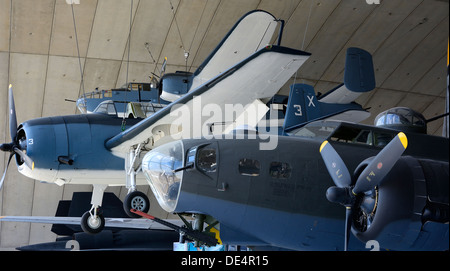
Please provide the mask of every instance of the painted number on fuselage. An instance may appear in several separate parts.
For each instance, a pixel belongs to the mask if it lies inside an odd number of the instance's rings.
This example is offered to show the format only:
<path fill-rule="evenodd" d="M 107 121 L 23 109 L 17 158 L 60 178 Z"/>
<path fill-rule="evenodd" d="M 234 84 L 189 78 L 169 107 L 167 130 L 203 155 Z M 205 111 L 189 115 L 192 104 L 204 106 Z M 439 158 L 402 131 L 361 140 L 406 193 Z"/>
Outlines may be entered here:
<path fill-rule="evenodd" d="M 28 140 L 28 145 L 33 145 L 34 144 L 34 140 L 35 139 L 31 138 L 29 139 Z"/>

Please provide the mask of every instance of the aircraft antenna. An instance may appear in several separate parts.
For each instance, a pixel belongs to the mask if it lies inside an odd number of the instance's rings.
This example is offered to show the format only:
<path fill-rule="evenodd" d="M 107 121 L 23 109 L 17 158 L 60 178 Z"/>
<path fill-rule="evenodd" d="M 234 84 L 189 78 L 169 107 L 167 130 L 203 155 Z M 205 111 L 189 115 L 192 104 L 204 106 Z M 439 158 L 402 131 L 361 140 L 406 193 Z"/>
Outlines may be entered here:
<path fill-rule="evenodd" d="M 75 4 L 71 3 L 72 18 L 73 18 L 74 31 L 76 43 L 77 52 L 79 65 L 81 78 L 81 87 L 83 91 L 83 95 L 85 98 L 86 92 L 85 94 L 84 80 L 83 71 L 81 61 L 80 53 L 79 48 L 79 44 L 77 34 L 76 21 L 74 13 L 74 5 Z"/>

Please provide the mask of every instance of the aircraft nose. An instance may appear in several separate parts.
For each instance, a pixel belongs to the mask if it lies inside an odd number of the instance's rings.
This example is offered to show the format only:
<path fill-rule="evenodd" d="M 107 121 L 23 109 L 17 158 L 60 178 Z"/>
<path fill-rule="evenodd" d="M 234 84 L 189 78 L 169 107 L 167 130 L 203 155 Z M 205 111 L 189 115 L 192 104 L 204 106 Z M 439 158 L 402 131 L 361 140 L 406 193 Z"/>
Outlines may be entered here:
<path fill-rule="evenodd" d="M 177 171 L 175 170 L 183 166 L 184 162 L 184 153 L 182 141 L 175 141 L 166 144 L 154 149 L 145 155 L 142 162 L 142 169 L 158 202 L 163 209 L 168 212 L 173 212 L 177 204 L 179 194 L 183 175 L 183 171 Z"/>

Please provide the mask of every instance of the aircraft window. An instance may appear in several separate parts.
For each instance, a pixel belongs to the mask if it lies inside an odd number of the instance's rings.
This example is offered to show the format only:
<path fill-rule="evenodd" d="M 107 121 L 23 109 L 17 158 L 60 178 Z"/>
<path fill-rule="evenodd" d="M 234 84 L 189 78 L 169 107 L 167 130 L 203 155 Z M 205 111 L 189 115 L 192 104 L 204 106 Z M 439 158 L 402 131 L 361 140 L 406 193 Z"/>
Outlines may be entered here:
<path fill-rule="evenodd" d="M 207 146 L 202 148 L 198 150 L 197 165 L 198 169 L 199 169 L 205 172 L 215 172 L 217 167 L 216 150 L 216 149 L 212 147 Z"/>
<path fill-rule="evenodd" d="M 108 101 L 100 103 L 94 111 L 96 113 L 111 115 L 116 115 L 117 113 L 114 103 L 111 101 Z"/>
<path fill-rule="evenodd" d="M 374 132 L 373 135 L 373 145 L 380 147 L 383 147 L 389 143 L 394 137 L 394 135 L 390 134 L 380 133 Z"/>
<path fill-rule="evenodd" d="M 194 148 L 189 149 L 187 157 L 187 163 L 186 161 L 187 165 L 189 163 L 194 163 L 195 161 L 195 156 L 197 151 L 197 147 L 192 147 Z"/>
<path fill-rule="evenodd" d="M 335 141 L 344 142 L 352 142 L 357 138 L 361 131 L 361 129 L 350 127 L 342 126 L 331 136 L 331 140 Z"/>
<path fill-rule="evenodd" d="M 296 136 L 314 138 L 320 138 L 324 139 L 328 138 L 330 134 L 331 134 L 335 131 L 337 124 L 332 123 L 328 123 L 325 125 L 322 124 L 322 122 L 315 122 L 295 130 L 294 129 L 292 133 L 289 134 Z"/>
<path fill-rule="evenodd" d="M 369 131 L 363 130 L 365 131 L 361 131 L 357 137 L 353 140 L 353 143 L 367 144 L 372 145 L 370 136 L 371 132 Z"/>
<path fill-rule="evenodd" d="M 241 175 L 248 176 L 259 176 L 260 168 L 260 164 L 258 160 L 256 160 L 244 158 L 239 161 L 239 172 Z"/>
<path fill-rule="evenodd" d="M 104 91 L 103 92 L 103 97 L 106 98 L 111 98 L 112 96 L 112 90 L 106 90 Z"/>
<path fill-rule="evenodd" d="M 368 130 L 362 130 L 358 128 L 352 127 L 342 126 L 331 136 L 331 140 L 335 141 L 342 142 L 357 144 L 363 144 L 380 147 L 383 147 L 391 141 L 394 136 L 394 134 L 381 133 Z"/>
<path fill-rule="evenodd" d="M 288 163 L 278 162 L 272 162 L 270 165 L 270 169 L 269 171 L 270 175 L 272 178 L 285 179 L 290 178 L 291 174 L 291 168 L 289 164 Z"/>

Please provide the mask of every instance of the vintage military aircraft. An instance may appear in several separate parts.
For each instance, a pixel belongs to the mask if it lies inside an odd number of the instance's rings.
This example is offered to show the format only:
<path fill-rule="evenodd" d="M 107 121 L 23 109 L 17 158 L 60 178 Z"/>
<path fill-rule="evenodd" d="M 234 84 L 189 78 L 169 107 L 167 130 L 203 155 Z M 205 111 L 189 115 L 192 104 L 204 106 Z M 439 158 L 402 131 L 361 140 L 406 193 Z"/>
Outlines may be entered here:
<path fill-rule="evenodd" d="M 236 133 L 232 137 L 188 139 L 176 140 L 153 149 L 144 156 L 141 167 L 161 207 L 166 211 L 181 214 L 195 214 L 203 222 L 213 225 L 216 220 L 219 224 L 221 242 L 225 244 L 244 245 L 256 249 L 262 248 L 302 250 L 364 250 L 367 244 L 377 244 L 381 249 L 400 250 L 448 250 L 449 215 L 448 162 L 448 139 L 417 132 L 418 124 L 425 124 L 420 115 L 403 108 L 386 111 L 376 117 L 380 127 L 333 121 L 316 121 L 290 132 L 290 136 L 279 136 L 276 148 L 271 150 L 262 150 L 261 145 L 265 140 L 249 130 L 244 136 Z M 338 205 L 333 203 L 340 203 L 346 207 L 346 212 Z M 126 227 L 132 227 L 133 221 L 129 220 Z M 116 141 L 127 135 L 123 132 Z M 356 238 L 350 239 L 350 231 Z"/>

